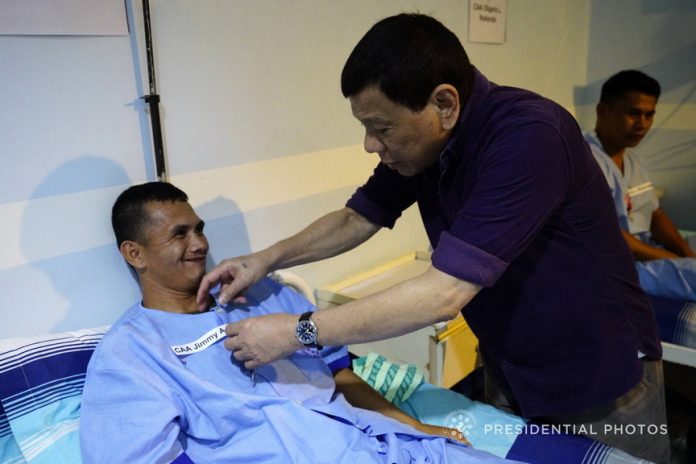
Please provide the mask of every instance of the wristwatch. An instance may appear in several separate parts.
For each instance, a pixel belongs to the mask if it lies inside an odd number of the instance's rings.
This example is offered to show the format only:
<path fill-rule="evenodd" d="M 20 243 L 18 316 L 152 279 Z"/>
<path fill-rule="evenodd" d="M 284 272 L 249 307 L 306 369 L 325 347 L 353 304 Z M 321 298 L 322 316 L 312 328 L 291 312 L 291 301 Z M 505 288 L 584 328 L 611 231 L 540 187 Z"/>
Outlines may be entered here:
<path fill-rule="evenodd" d="M 299 318 L 295 331 L 295 335 L 298 341 L 303 345 L 308 348 L 322 349 L 322 346 L 317 343 L 318 329 L 314 322 L 310 319 L 313 312 L 309 311 L 302 314 Z"/>

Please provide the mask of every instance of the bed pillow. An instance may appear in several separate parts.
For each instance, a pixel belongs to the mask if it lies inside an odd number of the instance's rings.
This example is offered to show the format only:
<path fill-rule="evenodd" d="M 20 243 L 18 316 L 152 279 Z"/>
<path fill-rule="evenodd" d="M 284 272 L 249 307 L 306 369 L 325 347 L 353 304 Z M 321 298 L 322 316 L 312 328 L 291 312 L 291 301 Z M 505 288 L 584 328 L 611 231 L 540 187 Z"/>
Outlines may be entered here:
<path fill-rule="evenodd" d="M 9 429 L 4 426 L 0 415 L 0 445 L 4 437 L 14 437 L 14 445 L 10 439 L 5 440 L 6 450 L 0 448 L 0 452 L 11 454 L 14 446 L 20 449 L 24 460 L 7 460 L 7 463 L 55 464 L 59 463 L 72 464 L 81 464 L 78 432 L 80 404 L 86 369 L 95 347 L 108 328 L 108 326 L 50 335 L 0 340 L 0 401 Z"/>
<path fill-rule="evenodd" d="M 25 464 L 26 460 L 24 458 L 11 430 L 8 419 L 0 402 L 0 464 Z"/>

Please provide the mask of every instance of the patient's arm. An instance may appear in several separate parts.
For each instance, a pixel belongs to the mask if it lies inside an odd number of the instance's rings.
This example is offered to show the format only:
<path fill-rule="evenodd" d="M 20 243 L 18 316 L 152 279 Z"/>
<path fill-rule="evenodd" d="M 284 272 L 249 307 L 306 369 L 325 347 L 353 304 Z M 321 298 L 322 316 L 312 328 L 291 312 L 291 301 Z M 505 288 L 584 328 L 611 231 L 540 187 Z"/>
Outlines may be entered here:
<path fill-rule="evenodd" d="M 456 430 L 443 427 L 424 424 L 416 419 L 408 415 L 399 409 L 387 400 L 351 370 L 346 368 L 335 373 L 336 390 L 344 395 L 347 400 L 351 405 L 380 413 L 410 426 L 424 433 L 435 435 L 441 435 L 456 439 L 470 445 L 470 444 L 462 434 Z"/>
<path fill-rule="evenodd" d="M 667 259 L 678 258 L 679 256 L 672 252 L 664 248 L 653 246 L 640 240 L 628 232 L 622 230 L 622 234 L 632 253 L 636 261 L 643 261 L 659 259 Z"/>
<path fill-rule="evenodd" d="M 679 231 L 664 211 L 660 207 L 653 212 L 651 219 L 651 234 L 653 239 L 664 246 L 664 248 L 651 245 L 640 240 L 626 231 L 622 231 L 624 237 L 636 260 L 641 261 L 660 259 L 670 259 L 684 257 L 696 257 L 693 250 L 689 246 L 688 242 L 679 234 Z"/>
<path fill-rule="evenodd" d="M 677 228 L 665 212 L 660 207 L 653 212 L 651 219 L 651 234 L 654 240 L 661 244 L 667 249 L 681 257 L 696 257 L 696 255 L 689 245 L 687 241 L 682 237 Z"/>

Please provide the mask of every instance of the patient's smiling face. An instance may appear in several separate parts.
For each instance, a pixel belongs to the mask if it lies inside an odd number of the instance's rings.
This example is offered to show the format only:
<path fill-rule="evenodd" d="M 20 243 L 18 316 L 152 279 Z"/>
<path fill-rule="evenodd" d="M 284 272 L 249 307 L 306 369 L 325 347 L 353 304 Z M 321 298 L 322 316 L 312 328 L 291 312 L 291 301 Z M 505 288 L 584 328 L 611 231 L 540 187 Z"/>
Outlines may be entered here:
<path fill-rule="evenodd" d="M 203 231 L 204 223 L 196 214 L 187 202 L 177 201 L 173 202 L 152 202 L 147 204 L 146 208 L 149 218 L 144 230 L 144 239 L 140 246 L 143 268 L 138 270 L 144 292 L 165 292 L 178 294 L 183 297 L 195 296 L 201 279 L 205 273 L 205 267 L 208 248 L 208 241 Z"/>

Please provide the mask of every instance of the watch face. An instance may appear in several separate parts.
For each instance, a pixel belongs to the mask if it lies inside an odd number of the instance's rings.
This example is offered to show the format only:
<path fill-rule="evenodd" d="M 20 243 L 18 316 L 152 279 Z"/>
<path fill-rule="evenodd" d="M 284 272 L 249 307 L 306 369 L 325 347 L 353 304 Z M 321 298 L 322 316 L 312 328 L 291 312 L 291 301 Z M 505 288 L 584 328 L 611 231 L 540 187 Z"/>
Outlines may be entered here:
<path fill-rule="evenodd" d="M 315 343 L 317 337 L 317 333 L 315 325 L 309 321 L 301 321 L 297 323 L 296 332 L 296 336 L 300 343 L 305 345 L 309 345 Z"/>

